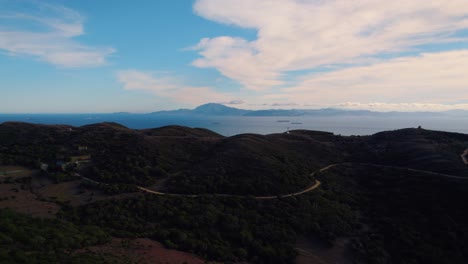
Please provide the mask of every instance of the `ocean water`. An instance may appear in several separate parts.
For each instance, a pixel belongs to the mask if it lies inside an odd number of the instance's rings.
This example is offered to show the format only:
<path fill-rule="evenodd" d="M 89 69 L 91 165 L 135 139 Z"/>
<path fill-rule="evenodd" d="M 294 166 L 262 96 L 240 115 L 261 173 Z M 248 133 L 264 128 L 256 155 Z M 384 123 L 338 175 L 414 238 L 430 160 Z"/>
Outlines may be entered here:
<path fill-rule="evenodd" d="M 75 126 L 104 122 L 116 122 L 133 129 L 153 128 L 170 125 L 178 125 L 192 127 L 206 128 L 226 136 L 247 133 L 267 134 L 284 132 L 288 130 L 301 129 L 325 131 L 343 135 L 368 135 L 383 131 L 422 126 L 426 129 L 463 133 L 468 134 L 468 116 L 440 116 L 432 117 L 428 116 L 418 117 L 410 116 L 386 117 L 364 116 L 341 116 L 321 117 L 311 116 L 289 117 L 255 117 L 233 116 L 188 116 L 180 115 L 162 116 L 146 114 L 28 114 L 0 114 L 0 122 L 15 121 L 42 124 L 65 124 Z"/>

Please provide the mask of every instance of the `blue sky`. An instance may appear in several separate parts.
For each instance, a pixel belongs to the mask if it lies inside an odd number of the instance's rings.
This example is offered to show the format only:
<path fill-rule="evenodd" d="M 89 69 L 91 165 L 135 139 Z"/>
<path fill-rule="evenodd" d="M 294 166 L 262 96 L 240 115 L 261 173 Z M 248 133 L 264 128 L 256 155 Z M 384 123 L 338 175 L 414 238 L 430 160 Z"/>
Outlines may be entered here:
<path fill-rule="evenodd" d="M 384 111 L 391 110 L 431 110 L 468 109 L 468 4 L 466 0 L 436 1 L 415 0 L 410 2 L 401 0 L 389 1 L 361 0 L 352 1 L 278 0 L 260 1 L 256 0 L 136 1 L 77 1 L 0 0 L 0 113 L 32 113 L 149 112 L 165 109 L 191 108 L 204 103 L 215 102 L 242 108 L 256 109 L 269 108 L 310 108 L 335 107 Z"/>

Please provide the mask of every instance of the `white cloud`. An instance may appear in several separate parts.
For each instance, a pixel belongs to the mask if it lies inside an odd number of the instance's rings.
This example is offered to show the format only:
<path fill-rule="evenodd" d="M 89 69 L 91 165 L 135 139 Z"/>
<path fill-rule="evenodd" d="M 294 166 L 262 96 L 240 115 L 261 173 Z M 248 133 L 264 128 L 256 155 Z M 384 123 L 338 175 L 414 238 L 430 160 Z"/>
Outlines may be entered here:
<path fill-rule="evenodd" d="M 125 90 L 144 91 L 153 94 L 163 100 L 168 100 L 188 106 L 195 106 L 210 102 L 217 102 L 223 104 L 242 104 L 245 109 L 269 109 L 274 108 L 285 109 L 298 108 L 296 109 L 334 107 L 350 109 L 367 109 L 375 111 L 443 111 L 455 109 L 463 109 L 468 110 L 468 76 L 464 73 L 468 66 L 468 51 L 448 52 L 433 54 L 426 54 L 417 57 L 403 58 L 368 66 L 358 67 L 322 74 L 304 76 L 302 81 L 298 86 L 287 88 L 277 93 L 258 94 L 248 95 L 248 102 L 238 99 L 232 94 L 219 92 L 209 87 L 195 87 L 187 85 L 178 79 L 165 72 L 146 72 L 135 70 L 125 70 L 117 73 L 117 78 Z M 460 94 L 457 98 L 458 103 L 453 101 L 450 94 Z M 435 92 L 436 98 L 431 98 Z"/>
<path fill-rule="evenodd" d="M 402 112 L 411 111 L 428 111 L 433 112 L 453 110 L 468 110 L 468 104 L 439 104 L 417 103 L 367 103 L 351 102 L 336 105 L 336 107 L 348 109 L 364 109 L 378 111 L 398 111 Z"/>
<path fill-rule="evenodd" d="M 457 36 L 456 32 L 468 28 L 468 4 L 466 0 L 410 0 L 377 1 L 373 0 L 330 0 L 326 1 L 308 0 L 197 0 L 194 6 L 195 12 L 202 17 L 218 22 L 245 28 L 252 28 L 258 30 L 257 39 L 251 41 L 230 36 L 224 36 L 202 39 L 195 48 L 202 56 L 192 63 L 198 67 L 214 67 L 225 76 L 238 81 L 248 89 L 263 90 L 285 83 L 282 77 L 290 71 L 314 69 L 314 68 L 365 60 L 382 54 L 406 51 L 418 45 L 467 41 Z"/>
<path fill-rule="evenodd" d="M 6 12 L 8 10 L 0 11 L 0 22 L 4 21 L 4 26 L 0 26 L 0 49 L 6 54 L 13 56 L 28 56 L 33 57 L 51 64 L 63 67 L 86 67 L 104 65 L 107 57 L 116 51 L 112 48 L 108 47 L 95 47 L 84 45 L 73 38 L 84 34 L 84 18 L 78 13 L 66 7 L 36 3 L 31 6 L 29 13 Z"/>
<path fill-rule="evenodd" d="M 204 38 L 192 49 L 199 50 L 203 57 L 194 61 L 192 65 L 203 68 L 210 67 L 215 67 L 225 76 L 238 81 L 247 88 L 253 90 L 263 90 L 269 87 L 281 84 L 280 77 L 280 73 L 269 67 L 269 65 L 265 65 L 258 63 L 253 63 L 256 59 L 255 51 L 251 43 L 239 38 L 221 37 L 212 39 Z"/>
<path fill-rule="evenodd" d="M 468 102 L 468 76 L 465 71 L 468 67 L 468 50 L 424 54 L 413 57 L 400 58 L 367 66 L 355 67 L 327 73 L 303 76 L 301 81 L 297 86 L 283 89 L 282 93 L 271 95 L 281 98 L 308 103 L 319 103 L 338 104 L 344 102 L 384 102 L 389 103 L 410 102 L 426 104 L 454 104 L 458 102 Z"/>
<path fill-rule="evenodd" d="M 157 94 L 162 94 L 168 91 L 177 89 L 180 86 L 176 84 L 176 80 L 166 77 L 156 77 L 154 73 L 135 70 L 124 70 L 118 72 L 117 75 L 118 81 L 124 85 L 124 89 L 129 90 L 141 90 L 150 91 Z"/>
<path fill-rule="evenodd" d="M 246 103 L 242 100 L 232 100 L 230 101 L 226 101 L 218 102 L 216 103 L 227 105 L 238 105 Z"/>
<path fill-rule="evenodd" d="M 117 78 L 120 83 L 122 83 L 125 90 L 139 90 L 149 92 L 163 99 L 169 99 L 174 102 L 181 103 L 192 106 L 197 106 L 204 103 L 224 101 L 233 102 L 241 102 L 241 100 L 235 99 L 232 95 L 221 93 L 209 87 L 199 87 L 189 86 L 182 83 L 177 78 L 169 77 L 167 73 L 160 74 L 152 72 L 146 72 L 135 70 L 126 70 L 117 72 Z"/>
<path fill-rule="evenodd" d="M 280 107 L 285 107 L 298 106 L 298 104 L 296 103 L 274 103 L 270 104 L 262 104 L 265 106 Z"/>

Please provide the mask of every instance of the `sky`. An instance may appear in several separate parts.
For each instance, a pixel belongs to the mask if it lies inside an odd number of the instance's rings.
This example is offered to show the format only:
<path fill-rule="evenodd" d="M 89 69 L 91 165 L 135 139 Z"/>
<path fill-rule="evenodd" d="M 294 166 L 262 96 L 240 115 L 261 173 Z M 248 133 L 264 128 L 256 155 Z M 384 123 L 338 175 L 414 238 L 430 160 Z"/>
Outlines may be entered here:
<path fill-rule="evenodd" d="M 53 0 L 0 0 L 0 113 L 93 113 L 126 112 L 142 113 L 168 109 L 189 108 L 212 102 L 245 109 L 312 109 L 328 107 L 382 111 L 441 111 L 455 109 L 468 109 L 468 0 L 352 0 L 141 0 L 137 1 Z"/>

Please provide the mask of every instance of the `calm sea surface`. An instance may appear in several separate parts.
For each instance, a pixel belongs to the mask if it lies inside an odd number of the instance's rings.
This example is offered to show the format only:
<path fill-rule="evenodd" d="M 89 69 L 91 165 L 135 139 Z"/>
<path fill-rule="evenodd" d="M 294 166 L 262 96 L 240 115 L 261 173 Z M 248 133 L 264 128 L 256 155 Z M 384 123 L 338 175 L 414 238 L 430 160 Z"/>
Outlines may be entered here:
<path fill-rule="evenodd" d="M 231 116 L 227 117 L 217 116 L 182 116 L 178 115 L 170 116 L 119 114 L 33 114 L 29 115 L 23 114 L 0 114 L 0 123 L 8 121 L 16 121 L 41 124 L 65 124 L 77 126 L 102 122 L 115 122 L 134 129 L 152 128 L 170 125 L 179 125 L 193 127 L 207 128 L 223 135 L 228 136 L 245 133 L 255 133 L 262 134 L 279 133 L 295 129 L 303 129 L 325 131 L 343 135 L 368 135 L 382 131 L 421 126 L 427 129 L 457 132 L 468 134 L 468 116 L 452 117 L 389 117 L 354 116 L 314 117 L 310 116 L 294 117 L 247 117 Z"/>

